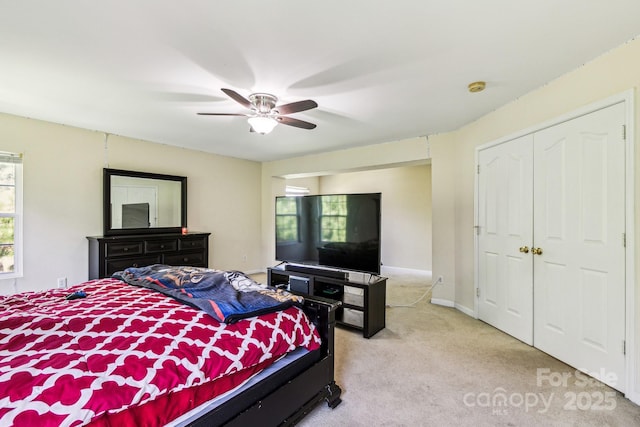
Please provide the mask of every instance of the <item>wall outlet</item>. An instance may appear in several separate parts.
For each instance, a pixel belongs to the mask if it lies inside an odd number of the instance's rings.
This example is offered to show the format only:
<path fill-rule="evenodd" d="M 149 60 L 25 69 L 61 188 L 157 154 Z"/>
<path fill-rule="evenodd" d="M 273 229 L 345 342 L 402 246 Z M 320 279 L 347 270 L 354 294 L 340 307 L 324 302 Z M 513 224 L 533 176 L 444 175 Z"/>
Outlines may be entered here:
<path fill-rule="evenodd" d="M 66 277 L 62 277 L 57 279 L 57 286 L 60 290 L 61 289 L 67 288 L 67 279 Z"/>

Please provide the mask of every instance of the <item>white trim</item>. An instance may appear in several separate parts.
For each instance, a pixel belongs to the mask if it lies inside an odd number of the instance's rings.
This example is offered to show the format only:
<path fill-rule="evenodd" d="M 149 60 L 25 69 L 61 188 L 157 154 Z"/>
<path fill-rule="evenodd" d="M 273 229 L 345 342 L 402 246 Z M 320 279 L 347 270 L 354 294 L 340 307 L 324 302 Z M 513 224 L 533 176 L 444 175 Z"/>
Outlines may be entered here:
<path fill-rule="evenodd" d="M 455 304 L 453 301 L 444 299 L 436 298 L 432 298 L 430 301 L 432 304 L 447 307 L 455 308 Z"/>
<path fill-rule="evenodd" d="M 512 134 L 479 146 L 475 150 L 475 168 L 477 168 L 480 151 L 542 130 L 596 111 L 621 103 L 625 103 L 626 139 L 626 165 L 625 223 L 626 232 L 625 271 L 626 335 L 625 376 L 624 383 L 625 397 L 637 404 L 640 404 L 640 384 L 636 384 L 635 377 L 639 367 L 636 358 L 636 308 L 635 285 L 636 281 L 635 260 L 635 191 L 635 90 L 632 89 L 616 94 L 600 101 L 589 104 L 566 114 L 516 132 Z M 478 240 L 477 233 L 474 237 L 474 289 L 478 288 Z M 476 172 L 474 190 L 474 225 L 478 225 L 478 176 Z M 477 319 L 479 301 L 477 295 L 474 299 L 473 311 Z"/>
<path fill-rule="evenodd" d="M 456 309 L 469 316 L 477 319 L 477 317 L 475 313 L 475 310 L 462 305 L 456 303 L 455 306 Z"/>
<path fill-rule="evenodd" d="M 625 181 L 626 193 L 625 197 L 626 205 L 625 219 L 626 255 L 625 287 L 626 309 L 626 336 L 625 340 L 626 360 L 625 396 L 636 404 L 640 404 L 640 391 L 635 380 L 638 368 L 639 370 L 636 349 L 636 306 L 635 285 L 636 281 L 635 262 L 635 217 L 636 213 L 635 184 L 635 143 L 636 139 L 635 128 L 635 91 L 632 89 L 624 94 L 626 115 L 625 119 L 626 125 L 626 162 Z"/>
<path fill-rule="evenodd" d="M 480 147 L 475 149 L 474 178 L 474 226 L 473 230 L 474 236 L 474 265 L 473 269 L 474 271 L 474 297 L 473 316 L 475 319 L 479 319 L 479 298 L 478 294 L 479 282 L 479 209 L 479 187 L 480 183 L 478 170 L 480 163 L 479 159 Z"/>
<path fill-rule="evenodd" d="M 387 276 L 385 275 L 402 274 L 406 274 L 422 276 L 428 276 L 431 280 L 432 276 L 432 271 L 428 270 L 414 269 L 410 268 L 387 266 L 381 266 L 381 274 Z"/>
<path fill-rule="evenodd" d="M 14 271 L 10 273 L 0 273 L 0 280 L 13 280 L 14 290 L 17 286 L 16 279 L 24 276 L 23 267 L 24 249 L 23 245 L 24 241 L 23 236 L 23 220 L 24 216 L 23 201 L 24 184 L 23 179 L 23 167 L 22 154 L 10 155 L 15 161 L 9 161 L 15 164 L 16 171 L 15 184 L 16 195 L 15 202 L 15 213 L 11 215 L 14 219 Z M 9 153 L 1 153 L 5 156 L 10 156 Z"/>

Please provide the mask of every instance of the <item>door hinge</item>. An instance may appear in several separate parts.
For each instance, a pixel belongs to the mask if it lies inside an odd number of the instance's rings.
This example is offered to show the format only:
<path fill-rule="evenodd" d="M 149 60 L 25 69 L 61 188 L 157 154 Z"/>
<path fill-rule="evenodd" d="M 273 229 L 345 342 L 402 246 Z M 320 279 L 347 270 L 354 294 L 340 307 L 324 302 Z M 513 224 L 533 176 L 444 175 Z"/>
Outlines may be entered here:
<path fill-rule="evenodd" d="M 626 355 L 626 342 L 624 339 L 622 342 L 622 354 L 625 355 Z"/>
<path fill-rule="evenodd" d="M 476 288 L 476 296 L 479 297 L 480 297 L 480 288 L 478 288 L 480 287 Z"/>
<path fill-rule="evenodd" d="M 623 247 L 627 248 L 626 247 L 626 233 L 622 233 L 622 237 Z"/>
<path fill-rule="evenodd" d="M 477 168 L 477 174 L 480 174 L 480 166 L 478 163 Z"/>
<path fill-rule="evenodd" d="M 626 140 L 626 125 L 622 125 L 622 137 L 625 142 Z"/>
<path fill-rule="evenodd" d="M 479 225 L 475 225 L 474 228 L 476 232 L 476 235 L 480 235 L 480 227 Z"/>

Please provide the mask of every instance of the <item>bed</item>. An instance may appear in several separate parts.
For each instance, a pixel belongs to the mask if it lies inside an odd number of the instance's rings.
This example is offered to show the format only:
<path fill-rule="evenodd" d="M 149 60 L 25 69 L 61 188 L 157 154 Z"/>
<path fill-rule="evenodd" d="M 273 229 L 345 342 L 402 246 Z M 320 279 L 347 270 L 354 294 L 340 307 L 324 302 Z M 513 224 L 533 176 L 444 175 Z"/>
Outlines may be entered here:
<path fill-rule="evenodd" d="M 124 274 L 115 277 L 88 281 L 72 287 L 0 297 L 0 425 L 135 426 L 293 425 L 322 401 L 333 407 L 339 405 L 341 391 L 334 381 L 333 340 L 336 303 L 330 300 L 301 298 L 280 292 L 273 307 L 259 306 L 251 297 L 245 314 L 237 313 L 236 301 L 230 309 L 212 298 L 213 315 L 197 307 L 194 290 L 184 286 L 162 291 L 167 284 L 154 278 L 149 288 Z M 239 272 L 219 272 L 244 300 L 254 289 L 244 289 L 245 285 L 264 287 Z M 172 277 L 183 277 L 171 269 Z M 171 295 L 172 291 L 187 297 Z M 169 266 L 157 266 L 166 271 Z"/>

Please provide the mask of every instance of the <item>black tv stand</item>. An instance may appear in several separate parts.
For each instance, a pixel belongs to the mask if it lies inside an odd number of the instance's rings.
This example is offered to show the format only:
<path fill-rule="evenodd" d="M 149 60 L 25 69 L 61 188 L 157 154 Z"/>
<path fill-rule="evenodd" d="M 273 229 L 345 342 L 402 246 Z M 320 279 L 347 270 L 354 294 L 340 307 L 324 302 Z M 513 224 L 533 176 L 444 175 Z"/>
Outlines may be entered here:
<path fill-rule="evenodd" d="M 288 264 L 284 263 L 284 270 L 289 271 L 303 273 L 316 276 L 329 277 L 342 280 L 348 280 L 349 273 L 344 271 L 324 268 L 320 267 L 303 265 L 295 264 Z"/>
<path fill-rule="evenodd" d="M 294 264 L 283 264 L 267 269 L 267 283 L 273 286 L 283 287 L 302 295 L 312 295 L 342 302 L 341 306 L 336 311 L 336 324 L 360 330 L 365 338 L 370 338 L 385 327 L 386 283 L 387 278 L 367 273 L 360 273 L 325 269 L 312 266 L 302 266 Z M 338 277 L 333 273 L 341 273 Z"/>

